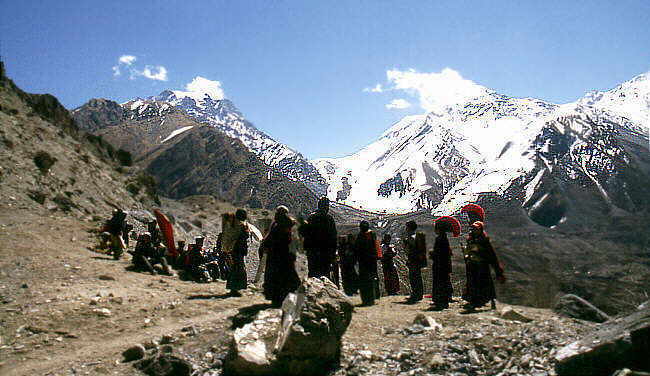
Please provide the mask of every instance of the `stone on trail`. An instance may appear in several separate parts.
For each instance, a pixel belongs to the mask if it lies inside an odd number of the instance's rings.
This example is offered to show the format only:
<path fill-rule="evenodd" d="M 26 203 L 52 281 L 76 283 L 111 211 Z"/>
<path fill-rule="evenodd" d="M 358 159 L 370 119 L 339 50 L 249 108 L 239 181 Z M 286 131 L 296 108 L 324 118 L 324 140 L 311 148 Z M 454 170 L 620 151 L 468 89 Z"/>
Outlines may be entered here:
<path fill-rule="evenodd" d="M 301 285 L 296 294 L 289 294 L 284 301 L 281 309 L 269 309 L 259 312 L 254 321 L 235 330 L 230 351 L 224 363 L 224 370 L 231 375 L 313 375 L 326 374 L 339 360 L 341 349 L 341 339 L 351 320 L 353 307 L 349 299 L 327 279 L 308 278 Z"/>
<path fill-rule="evenodd" d="M 532 319 L 527 317 L 516 311 L 511 307 L 507 306 L 502 309 L 500 313 L 500 317 L 506 320 L 522 322 L 526 323 L 529 322 L 533 321 Z"/>
<path fill-rule="evenodd" d="M 124 360 L 124 362 L 128 362 L 141 359 L 145 357 L 146 351 L 144 346 L 140 344 L 137 344 L 129 348 L 122 353 Z"/>
<path fill-rule="evenodd" d="M 581 339 L 566 346 L 559 350 L 555 356 L 556 364 L 556 371 L 559 376 L 584 375 L 610 375 L 616 371 L 625 368 L 630 368 L 635 370 L 650 371 L 650 307 L 625 316 L 620 316 L 600 325 L 596 330 L 588 334 Z"/>
<path fill-rule="evenodd" d="M 419 325 L 423 326 L 426 330 L 442 330 L 442 325 L 435 321 L 432 317 L 424 315 L 425 314 L 419 313 L 418 313 L 415 318 L 413 322 L 414 325 Z"/>
<path fill-rule="evenodd" d="M 566 294 L 559 298 L 554 307 L 554 311 L 559 314 L 568 317 L 588 321 L 602 323 L 609 320 L 611 318 L 599 309 L 584 299 L 574 294 Z"/>
<path fill-rule="evenodd" d="M 193 370 L 191 364 L 187 361 L 169 353 L 156 354 L 150 357 L 138 361 L 134 366 L 150 376 L 190 376 Z"/>
<path fill-rule="evenodd" d="M 111 312 L 109 309 L 105 308 L 95 308 L 97 309 L 93 309 L 93 312 L 101 316 L 102 316 L 106 317 L 111 316 Z"/>
<path fill-rule="evenodd" d="M 650 376 L 650 373 L 646 372 L 639 371 L 635 371 L 625 368 L 627 369 L 622 369 L 615 372 L 612 376 Z"/>

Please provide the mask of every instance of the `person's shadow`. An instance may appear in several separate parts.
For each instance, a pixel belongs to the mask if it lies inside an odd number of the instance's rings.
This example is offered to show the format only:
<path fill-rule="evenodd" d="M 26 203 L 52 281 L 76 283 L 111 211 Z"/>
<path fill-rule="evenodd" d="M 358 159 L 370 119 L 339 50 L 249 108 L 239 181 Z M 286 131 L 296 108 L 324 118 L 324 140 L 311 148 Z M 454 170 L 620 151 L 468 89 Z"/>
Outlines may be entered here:
<path fill-rule="evenodd" d="M 272 304 L 266 303 L 261 303 L 245 307 L 240 308 L 237 313 L 230 318 L 232 323 L 230 328 L 233 329 L 240 328 L 254 320 L 257 313 L 263 310 L 268 309 L 273 307 Z"/>

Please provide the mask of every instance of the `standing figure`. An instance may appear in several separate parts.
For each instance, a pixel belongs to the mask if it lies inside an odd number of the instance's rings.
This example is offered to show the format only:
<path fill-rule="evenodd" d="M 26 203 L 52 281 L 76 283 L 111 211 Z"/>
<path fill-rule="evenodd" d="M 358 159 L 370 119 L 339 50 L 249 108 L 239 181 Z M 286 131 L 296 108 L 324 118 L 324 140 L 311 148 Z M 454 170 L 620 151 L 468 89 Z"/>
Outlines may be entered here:
<path fill-rule="evenodd" d="M 125 219 L 127 214 L 119 208 L 113 211 L 111 219 L 106 223 L 105 227 L 108 233 L 110 233 L 110 250 L 112 254 L 114 259 L 119 259 L 123 253 L 126 248 L 126 246 L 123 235 L 123 231 L 125 227 L 126 223 Z"/>
<path fill-rule="evenodd" d="M 406 223 L 406 230 L 403 239 L 403 243 L 407 256 L 407 266 L 409 270 L 409 281 L 411 289 L 411 295 L 405 302 L 409 304 L 414 304 L 422 300 L 423 296 L 423 284 L 421 272 L 421 268 L 426 267 L 426 244 L 424 234 L 419 232 L 416 233 L 417 227 L 417 223 L 414 221 L 410 221 Z"/>
<path fill-rule="evenodd" d="M 308 217 L 307 221 L 301 228 L 301 234 L 304 238 L 304 248 L 307 254 L 308 266 L 308 277 L 323 277 L 331 278 L 331 271 L 336 252 L 337 240 L 337 232 L 335 223 L 333 217 L 328 213 L 330 200 L 326 197 L 321 197 L 318 202 L 318 209 Z"/>
<path fill-rule="evenodd" d="M 382 256 L 381 260 L 382 264 L 382 269 L 384 277 L 384 284 L 387 295 L 397 295 L 400 291 L 400 286 L 399 277 L 393 260 L 396 255 L 394 248 L 390 243 L 391 241 L 391 234 L 384 234 L 381 244 L 382 250 Z"/>
<path fill-rule="evenodd" d="M 452 232 L 455 237 L 460 236 L 460 223 L 455 218 L 446 216 L 440 218 L 435 221 L 434 226 L 436 237 L 433 250 L 430 254 L 432 261 L 432 301 L 434 310 L 442 310 L 448 308 L 450 302 L 452 298 L 453 290 L 450 277 L 452 270 L 452 252 L 446 232 Z"/>
<path fill-rule="evenodd" d="M 355 267 L 355 259 L 353 249 L 354 239 L 353 235 L 343 235 L 338 237 L 338 253 L 340 260 L 341 277 L 342 281 L 343 289 L 346 295 L 352 296 L 358 292 L 358 276 Z"/>
<path fill-rule="evenodd" d="M 248 252 L 248 241 L 250 237 L 250 232 L 247 221 L 247 212 L 242 209 L 238 209 L 235 214 L 235 220 L 234 227 L 237 234 L 232 250 L 232 264 L 226 286 L 226 289 L 231 290 L 231 295 L 236 296 L 241 296 L 238 290 L 246 289 L 247 285 L 247 277 L 244 259 Z"/>
<path fill-rule="evenodd" d="M 471 226 L 464 252 L 467 278 L 465 292 L 462 298 L 468 302 L 465 307 L 469 312 L 488 303 L 496 299 L 496 293 L 490 270 L 490 268 L 494 269 L 498 281 L 502 283 L 505 282 L 504 271 L 498 260 L 489 238 L 484 231 L 484 224 L 480 221 L 476 221 Z"/>
<path fill-rule="evenodd" d="M 369 230 L 369 223 L 366 221 L 361 221 L 359 226 L 360 231 L 354 244 L 354 249 L 355 259 L 358 263 L 359 277 L 358 286 L 359 288 L 363 306 L 368 306 L 373 305 L 376 298 L 377 270 L 377 258 L 379 245 L 375 233 Z"/>
<path fill-rule="evenodd" d="M 295 291 L 299 287 L 300 281 L 295 268 L 295 264 L 296 256 L 290 251 L 289 246 L 292 240 L 292 229 L 296 222 L 290 217 L 286 206 L 280 206 L 276 209 L 274 220 L 270 226 L 269 230 L 263 241 L 262 251 L 267 253 L 263 286 L 263 290 L 265 298 L 271 301 L 274 307 L 280 307 L 283 301 L 288 294 Z"/>

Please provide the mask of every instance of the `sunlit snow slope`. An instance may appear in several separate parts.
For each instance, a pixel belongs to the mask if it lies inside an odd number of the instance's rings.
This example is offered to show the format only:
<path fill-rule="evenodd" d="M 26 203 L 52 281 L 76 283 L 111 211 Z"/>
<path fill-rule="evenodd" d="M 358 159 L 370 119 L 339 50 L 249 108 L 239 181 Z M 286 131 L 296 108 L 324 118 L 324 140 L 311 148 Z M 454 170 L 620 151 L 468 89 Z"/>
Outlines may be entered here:
<path fill-rule="evenodd" d="M 630 153 L 619 140 L 623 138 L 641 146 L 640 153 L 648 153 L 649 75 L 641 75 L 607 92 L 590 94 L 574 103 L 558 105 L 531 98 L 512 98 L 487 90 L 485 95 L 453 106 L 444 111 L 406 117 L 391 127 L 376 141 L 351 156 L 338 159 L 323 159 L 312 161 L 329 183 L 328 196 L 333 200 L 364 209 L 389 213 L 431 208 L 435 214 L 450 214 L 466 203 L 474 201 L 482 194 L 517 194 L 523 205 L 532 211 L 539 209 L 552 195 L 537 197 L 543 181 L 561 169 L 566 173 L 566 179 L 574 179 L 594 185 L 606 200 L 612 201 L 607 186 L 616 172 L 618 164 L 630 159 Z M 615 187 L 620 195 L 624 187 Z"/>

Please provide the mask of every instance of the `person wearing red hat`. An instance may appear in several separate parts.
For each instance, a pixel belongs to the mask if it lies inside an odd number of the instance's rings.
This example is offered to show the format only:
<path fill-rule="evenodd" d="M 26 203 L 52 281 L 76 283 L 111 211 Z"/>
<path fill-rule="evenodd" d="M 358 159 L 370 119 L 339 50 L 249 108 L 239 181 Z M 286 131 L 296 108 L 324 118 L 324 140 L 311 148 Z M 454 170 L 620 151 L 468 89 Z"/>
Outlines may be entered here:
<path fill-rule="evenodd" d="M 465 291 L 462 298 L 468 302 L 465 307 L 468 311 L 472 311 L 479 307 L 483 306 L 487 303 L 496 299 L 496 294 L 490 268 L 494 269 L 498 281 L 502 283 L 505 282 L 504 272 L 488 236 L 485 232 L 483 222 L 479 221 L 472 222 L 464 251 L 464 255 L 466 263 L 466 272 L 467 278 Z"/>

